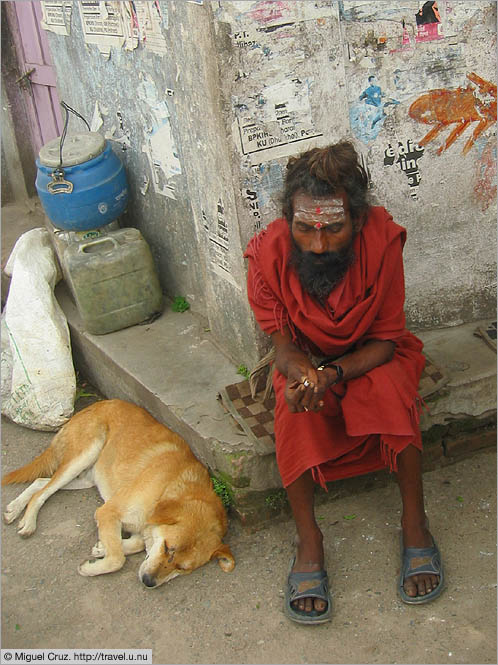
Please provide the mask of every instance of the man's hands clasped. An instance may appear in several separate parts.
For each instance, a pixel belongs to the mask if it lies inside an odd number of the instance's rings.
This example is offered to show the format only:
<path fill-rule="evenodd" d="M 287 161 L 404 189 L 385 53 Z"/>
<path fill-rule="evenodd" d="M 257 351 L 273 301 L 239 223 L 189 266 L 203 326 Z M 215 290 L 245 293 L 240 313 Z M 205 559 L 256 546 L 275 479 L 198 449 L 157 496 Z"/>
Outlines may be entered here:
<path fill-rule="evenodd" d="M 335 381 L 337 377 L 336 371 L 330 367 L 320 371 L 311 366 L 306 369 L 299 365 L 291 364 L 288 369 L 288 376 L 285 389 L 285 398 L 289 408 L 292 413 L 299 413 L 307 411 L 319 412 L 323 408 L 324 404 L 323 400 L 325 392 Z"/>

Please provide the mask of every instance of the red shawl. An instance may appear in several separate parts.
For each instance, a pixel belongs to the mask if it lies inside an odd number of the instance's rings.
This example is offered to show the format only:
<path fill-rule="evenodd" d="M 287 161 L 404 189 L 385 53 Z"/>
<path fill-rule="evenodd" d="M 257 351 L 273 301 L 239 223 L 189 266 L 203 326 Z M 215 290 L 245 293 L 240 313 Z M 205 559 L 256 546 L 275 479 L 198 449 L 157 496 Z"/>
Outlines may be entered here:
<path fill-rule="evenodd" d="M 424 363 L 421 342 L 406 329 L 404 311 L 404 279 L 402 253 L 407 234 L 382 207 L 372 207 L 360 233 L 355 237 L 353 246 L 356 259 L 343 280 L 332 291 L 324 307 L 304 291 L 295 270 L 288 265 L 292 239 L 286 219 L 277 219 L 250 241 L 244 256 L 249 258 L 248 297 L 256 318 L 262 329 L 269 334 L 288 326 L 296 344 L 304 350 L 315 354 L 339 357 L 369 339 L 392 340 L 397 344 L 392 361 L 342 385 L 338 384 L 327 392 L 324 409 L 319 413 L 290 414 L 283 396 L 285 378 L 277 370 L 273 376 L 276 395 L 275 424 L 277 460 L 285 487 L 311 467 L 315 478 L 323 485 L 325 481 L 357 475 L 385 467 L 396 469 L 396 456 L 410 443 L 422 448 L 418 423 L 419 402 L 417 390 Z"/>

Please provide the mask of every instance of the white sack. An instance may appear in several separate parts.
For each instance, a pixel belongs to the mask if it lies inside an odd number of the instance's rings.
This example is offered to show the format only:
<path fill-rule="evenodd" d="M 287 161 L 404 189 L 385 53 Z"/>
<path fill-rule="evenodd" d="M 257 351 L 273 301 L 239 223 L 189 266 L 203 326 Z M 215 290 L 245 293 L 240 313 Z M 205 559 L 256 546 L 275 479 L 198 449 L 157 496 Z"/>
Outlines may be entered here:
<path fill-rule="evenodd" d="M 57 429 L 73 415 L 76 389 L 76 380 L 72 359 L 69 330 L 65 316 L 54 296 L 54 289 L 61 276 L 47 229 L 37 228 L 22 235 L 16 243 L 5 268 L 5 273 L 11 277 L 8 299 L 1 320 L 1 412 L 17 423 L 32 429 L 50 431 Z"/>

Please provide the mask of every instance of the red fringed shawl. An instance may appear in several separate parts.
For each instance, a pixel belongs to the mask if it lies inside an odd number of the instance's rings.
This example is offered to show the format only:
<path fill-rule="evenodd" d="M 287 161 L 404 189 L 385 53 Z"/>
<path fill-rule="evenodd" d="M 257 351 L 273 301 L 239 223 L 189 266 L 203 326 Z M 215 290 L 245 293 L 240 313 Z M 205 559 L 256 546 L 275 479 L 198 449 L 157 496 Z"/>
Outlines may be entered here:
<path fill-rule="evenodd" d="M 406 329 L 404 311 L 404 279 L 402 253 L 407 234 L 382 207 L 372 207 L 361 231 L 354 239 L 355 261 L 344 278 L 332 291 L 324 307 L 304 291 L 295 270 L 289 266 L 291 240 L 289 227 L 285 219 L 277 219 L 250 241 L 244 256 L 249 259 L 248 298 L 259 325 L 268 335 L 288 327 L 296 344 L 305 351 L 317 355 L 338 357 L 357 348 L 369 339 L 392 340 L 397 345 L 391 361 L 343 384 L 338 384 L 326 392 L 324 408 L 318 413 L 290 414 L 284 398 L 285 377 L 276 370 L 273 378 L 276 396 L 275 427 L 277 460 L 284 486 L 288 486 L 308 469 L 312 469 L 314 479 L 325 487 L 325 482 L 362 474 L 387 467 L 396 471 L 396 456 L 409 444 L 422 448 L 418 421 L 420 402 L 417 390 L 424 363 L 421 341 Z"/>

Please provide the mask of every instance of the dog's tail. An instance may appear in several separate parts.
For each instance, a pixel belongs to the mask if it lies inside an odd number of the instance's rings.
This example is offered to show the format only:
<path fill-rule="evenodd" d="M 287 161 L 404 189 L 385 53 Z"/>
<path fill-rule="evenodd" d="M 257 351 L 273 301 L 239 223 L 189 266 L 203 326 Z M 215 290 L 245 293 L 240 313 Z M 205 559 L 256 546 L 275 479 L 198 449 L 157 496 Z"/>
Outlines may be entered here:
<path fill-rule="evenodd" d="M 26 465 L 7 474 L 2 479 L 1 485 L 4 485 L 16 483 L 31 482 L 40 477 L 51 477 L 59 465 L 60 460 L 55 447 L 52 445 Z"/>

